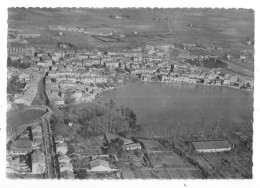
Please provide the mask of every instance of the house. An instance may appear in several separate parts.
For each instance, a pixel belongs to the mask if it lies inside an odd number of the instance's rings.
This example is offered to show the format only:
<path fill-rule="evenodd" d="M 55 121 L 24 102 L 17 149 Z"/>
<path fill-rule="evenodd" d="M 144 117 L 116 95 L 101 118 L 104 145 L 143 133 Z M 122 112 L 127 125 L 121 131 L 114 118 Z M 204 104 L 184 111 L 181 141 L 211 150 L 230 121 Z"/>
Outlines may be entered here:
<path fill-rule="evenodd" d="M 13 159 L 10 160 L 8 166 L 12 169 L 19 172 L 20 173 L 30 173 L 31 171 L 31 170 L 27 163 L 26 162 L 26 157 L 24 156 L 20 156 L 18 157 L 17 157 Z"/>
<path fill-rule="evenodd" d="M 39 150 L 38 150 L 34 152 L 31 157 L 32 159 L 32 174 L 43 174 L 45 171 L 45 157 L 44 153 Z"/>
<path fill-rule="evenodd" d="M 103 76 L 98 76 L 100 77 L 95 77 L 95 83 L 100 83 L 107 82 L 107 77 Z"/>
<path fill-rule="evenodd" d="M 31 127 L 32 131 L 32 133 L 38 132 L 42 132 L 42 127 L 39 125 L 35 125 Z"/>
<path fill-rule="evenodd" d="M 161 81 L 164 82 L 171 82 L 172 80 L 172 78 L 165 75 L 162 75 Z"/>
<path fill-rule="evenodd" d="M 119 67 L 120 66 L 120 62 L 114 61 L 108 61 L 106 62 L 105 63 L 106 67 L 114 69 L 115 68 Z"/>
<path fill-rule="evenodd" d="M 73 171 L 73 165 L 70 163 L 61 163 L 59 164 L 60 172 L 67 171 Z"/>
<path fill-rule="evenodd" d="M 97 172 L 107 172 L 112 171 L 114 170 L 110 168 L 109 163 L 110 162 L 103 160 L 99 159 L 95 159 L 97 160 L 90 161 L 89 166 L 90 164 L 90 171 Z"/>
<path fill-rule="evenodd" d="M 105 136 L 105 138 L 108 144 L 111 143 L 111 140 L 114 140 L 118 138 L 122 140 L 124 143 L 124 145 L 131 144 L 134 142 L 130 139 L 125 138 L 115 134 L 106 133 Z"/>
<path fill-rule="evenodd" d="M 56 153 L 62 154 L 66 154 L 68 150 L 67 145 L 64 143 L 60 143 L 56 144 Z"/>
<path fill-rule="evenodd" d="M 56 135 L 55 140 L 56 145 L 58 143 L 62 143 L 60 144 L 64 143 L 64 137 L 62 136 L 57 136 Z"/>
<path fill-rule="evenodd" d="M 58 158 L 59 163 L 66 163 L 70 162 L 70 158 L 66 155 L 60 155 Z"/>
<path fill-rule="evenodd" d="M 64 99 L 60 98 L 54 100 L 54 104 L 57 106 L 64 106 L 65 104 L 65 103 Z"/>
<path fill-rule="evenodd" d="M 81 99 L 82 95 L 82 91 L 81 90 L 77 90 L 73 93 L 72 97 L 75 98 L 76 101 L 78 101 L 80 97 Z"/>
<path fill-rule="evenodd" d="M 216 81 L 216 85 L 220 85 L 218 86 L 222 85 L 222 80 L 221 79 L 217 79 Z"/>
<path fill-rule="evenodd" d="M 44 55 L 40 57 L 41 62 L 42 62 L 47 66 L 51 66 L 52 64 L 52 59 L 48 54 L 44 54 Z"/>
<path fill-rule="evenodd" d="M 141 147 L 140 143 L 132 143 L 134 144 L 123 145 L 122 148 L 124 151 L 134 150 L 137 149 L 141 149 Z"/>
<path fill-rule="evenodd" d="M 60 175 L 61 179 L 74 179 L 74 176 L 73 171 L 67 170 L 65 170 L 61 172 Z"/>
<path fill-rule="evenodd" d="M 32 149 L 38 149 L 41 147 L 42 141 L 43 143 L 42 137 L 33 137 L 32 145 Z"/>
<path fill-rule="evenodd" d="M 40 148 L 40 146 L 42 143 L 42 136 L 43 136 L 41 132 L 33 132 L 32 135 L 33 139 L 32 144 L 32 149 L 36 149 Z"/>
<path fill-rule="evenodd" d="M 192 144 L 194 148 L 197 152 L 217 152 L 230 151 L 232 147 L 231 147 L 227 141 L 223 140 L 211 140 L 207 141 L 198 141 L 192 142 Z"/>

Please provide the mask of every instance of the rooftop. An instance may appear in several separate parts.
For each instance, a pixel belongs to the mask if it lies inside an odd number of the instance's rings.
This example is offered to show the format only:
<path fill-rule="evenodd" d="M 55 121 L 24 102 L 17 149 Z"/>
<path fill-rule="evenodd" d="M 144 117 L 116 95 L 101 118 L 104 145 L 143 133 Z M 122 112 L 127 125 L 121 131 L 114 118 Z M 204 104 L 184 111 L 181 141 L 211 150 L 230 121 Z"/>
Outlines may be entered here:
<path fill-rule="evenodd" d="M 102 166 L 110 168 L 109 163 L 109 162 L 104 160 L 98 159 L 96 160 L 90 161 L 90 163 L 89 163 L 91 168 L 97 167 L 98 166 Z"/>
<path fill-rule="evenodd" d="M 228 142 L 229 141 L 221 140 L 211 140 L 207 141 L 200 141 L 192 142 L 192 143 L 196 150 L 209 149 L 214 149 L 229 148 L 230 146 Z"/>

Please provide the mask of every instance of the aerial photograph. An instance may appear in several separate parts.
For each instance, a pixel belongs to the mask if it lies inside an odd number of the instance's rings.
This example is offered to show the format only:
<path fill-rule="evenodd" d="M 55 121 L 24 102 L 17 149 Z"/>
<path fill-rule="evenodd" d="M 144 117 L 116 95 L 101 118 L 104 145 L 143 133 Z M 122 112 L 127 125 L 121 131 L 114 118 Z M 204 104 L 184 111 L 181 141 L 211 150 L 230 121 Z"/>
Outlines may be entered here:
<path fill-rule="evenodd" d="M 8 8 L 7 50 L 6 139 L 6 167 L 5 171 L 7 179 L 73 179 L 90 180 L 111 179 L 115 180 L 138 179 L 253 179 L 253 150 L 254 58 L 255 12 L 251 9 L 203 8 L 21 8 Z"/>

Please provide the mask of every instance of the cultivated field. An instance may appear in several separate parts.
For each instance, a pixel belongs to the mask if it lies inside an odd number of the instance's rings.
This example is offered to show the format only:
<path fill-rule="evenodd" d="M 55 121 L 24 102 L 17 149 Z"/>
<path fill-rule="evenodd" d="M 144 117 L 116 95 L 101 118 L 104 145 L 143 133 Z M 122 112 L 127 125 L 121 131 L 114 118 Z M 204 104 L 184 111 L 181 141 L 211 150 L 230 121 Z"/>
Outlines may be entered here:
<path fill-rule="evenodd" d="M 110 33 L 119 34 L 131 34 L 126 38 L 125 43 L 137 42 L 138 43 L 147 43 L 155 41 L 159 42 L 163 38 L 167 41 L 176 39 L 185 42 L 216 43 L 228 49 L 231 47 L 240 48 L 249 48 L 241 40 L 254 36 L 254 13 L 250 10 L 239 10 L 231 9 L 227 10 L 213 9 L 120 9 L 116 8 L 108 9 L 65 9 L 67 8 L 49 9 L 8 9 L 8 23 L 10 28 L 17 28 L 22 29 L 29 28 L 52 25 L 59 25 L 79 27 L 83 27 L 89 33 L 96 34 L 101 33 L 106 34 Z M 72 44 L 83 43 L 65 32 L 65 36 L 59 36 L 60 40 L 72 38 Z M 140 37 L 129 37 L 135 33 L 150 36 L 141 40 Z M 82 35 L 83 40 L 87 41 L 92 39 L 88 36 Z M 162 33 L 169 33 L 168 36 L 158 37 Z M 121 16 L 121 19 L 115 19 L 114 16 Z M 188 27 L 193 24 L 196 27 Z M 92 41 L 98 44 L 98 40 Z"/>

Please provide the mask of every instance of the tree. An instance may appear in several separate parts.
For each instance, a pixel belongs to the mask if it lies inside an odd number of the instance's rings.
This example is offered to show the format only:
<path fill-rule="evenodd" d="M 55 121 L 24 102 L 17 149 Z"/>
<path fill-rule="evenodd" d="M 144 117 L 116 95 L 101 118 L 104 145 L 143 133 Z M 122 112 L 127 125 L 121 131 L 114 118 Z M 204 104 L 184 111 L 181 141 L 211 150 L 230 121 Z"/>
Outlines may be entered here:
<path fill-rule="evenodd" d="M 135 150 L 134 153 L 138 158 L 141 158 L 143 155 L 143 153 L 139 150 Z"/>
<path fill-rule="evenodd" d="M 118 138 L 117 138 L 111 142 L 115 143 L 116 146 L 120 146 L 124 145 L 124 143 L 122 139 Z"/>
<path fill-rule="evenodd" d="M 116 147 L 112 146 L 114 147 L 110 146 L 107 150 L 107 154 L 110 155 L 116 155 L 117 153 Z"/>
<path fill-rule="evenodd" d="M 15 67 L 21 69 L 25 69 L 30 67 L 30 63 L 23 63 L 19 60 L 11 60 L 10 57 L 8 57 L 7 62 L 7 66 L 10 67 Z"/>
<path fill-rule="evenodd" d="M 25 87 L 25 83 L 21 83 L 17 80 L 19 80 L 18 76 L 13 76 L 11 80 L 8 82 L 7 87 L 7 93 L 13 94 L 22 92 L 22 90 L 21 89 Z"/>

